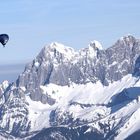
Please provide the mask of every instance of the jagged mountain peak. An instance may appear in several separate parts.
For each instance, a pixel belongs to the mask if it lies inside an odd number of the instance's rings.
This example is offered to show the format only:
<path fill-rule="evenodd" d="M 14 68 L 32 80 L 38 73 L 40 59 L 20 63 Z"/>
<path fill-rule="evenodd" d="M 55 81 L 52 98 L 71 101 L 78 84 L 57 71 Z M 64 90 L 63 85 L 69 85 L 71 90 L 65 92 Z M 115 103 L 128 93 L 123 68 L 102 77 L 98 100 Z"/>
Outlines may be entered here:
<path fill-rule="evenodd" d="M 136 39 L 132 34 L 128 34 L 123 36 L 119 39 L 123 40 L 127 40 Z"/>
<path fill-rule="evenodd" d="M 129 35 L 123 36 L 118 40 L 116 44 L 119 45 L 119 44 L 124 46 L 133 47 L 135 44 L 137 40 L 133 35 L 127 34 Z"/>
<path fill-rule="evenodd" d="M 75 83 L 85 83 L 88 81 L 96 82 L 94 81 L 100 80 L 103 84 L 107 85 L 110 81 L 116 81 L 120 79 L 125 75 L 129 73 L 133 73 L 134 65 L 135 65 L 135 61 L 138 57 L 139 53 L 139 44 L 136 43 L 135 49 L 129 49 L 131 48 L 126 45 L 126 43 L 124 44 L 125 40 L 129 42 L 134 42 L 130 40 L 136 40 L 135 38 L 129 35 L 129 36 L 124 37 L 123 41 L 117 43 L 113 46 L 109 48 L 106 50 L 102 50 L 102 46 L 99 42 L 95 40 L 91 42 L 87 48 L 82 49 L 77 52 L 73 49 L 64 45 L 60 43 L 54 42 L 49 45 L 46 45 L 41 51 L 32 64 L 28 66 L 28 68 L 25 73 L 29 74 L 28 73 L 28 69 L 32 70 L 37 69 L 37 79 L 39 79 L 40 83 L 49 83 L 47 82 L 54 83 L 60 85 L 68 85 L 69 81 L 71 81 Z M 44 73 L 48 73 L 45 75 L 44 77 Z M 43 75 L 42 73 L 43 70 Z"/>
<path fill-rule="evenodd" d="M 93 59 L 97 57 L 98 56 L 98 52 L 102 50 L 103 50 L 103 48 L 100 42 L 99 42 L 95 40 L 91 41 L 88 46 L 89 47 L 83 48 L 80 50 L 79 50 L 78 54 L 81 59 L 81 57 L 84 58 L 89 58 Z"/>
<path fill-rule="evenodd" d="M 57 42 L 53 42 L 50 44 L 45 46 L 41 51 L 38 56 L 39 57 L 41 57 L 46 60 L 51 60 L 49 59 L 53 60 L 55 59 L 59 60 L 57 59 L 61 60 L 59 59 L 63 60 L 61 59 L 70 60 L 75 54 L 75 52 L 73 48 L 69 47 Z"/>
<path fill-rule="evenodd" d="M 51 44 L 46 46 L 49 50 L 51 49 L 59 52 L 63 54 L 70 52 L 74 53 L 74 49 L 70 47 L 64 45 L 64 44 L 56 42 L 52 42 Z"/>
<path fill-rule="evenodd" d="M 50 43 L 50 44 L 45 46 L 41 51 L 37 57 L 38 58 L 42 58 L 41 61 L 43 60 L 44 61 L 48 61 L 48 60 L 53 62 L 55 64 L 63 62 L 72 61 L 78 58 L 85 58 L 83 57 L 95 58 L 97 55 L 98 51 L 103 50 L 101 43 L 95 40 L 91 41 L 87 48 L 82 48 L 81 50 L 77 51 L 76 51 L 72 48 L 65 45 L 61 43 L 55 42 Z"/>
<path fill-rule="evenodd" d="M 89 47 L 91 47 L 95 49 L 103 50 L 103 48 L 100 42 L 96 40 L 94 40 L 90 42 Z"/>

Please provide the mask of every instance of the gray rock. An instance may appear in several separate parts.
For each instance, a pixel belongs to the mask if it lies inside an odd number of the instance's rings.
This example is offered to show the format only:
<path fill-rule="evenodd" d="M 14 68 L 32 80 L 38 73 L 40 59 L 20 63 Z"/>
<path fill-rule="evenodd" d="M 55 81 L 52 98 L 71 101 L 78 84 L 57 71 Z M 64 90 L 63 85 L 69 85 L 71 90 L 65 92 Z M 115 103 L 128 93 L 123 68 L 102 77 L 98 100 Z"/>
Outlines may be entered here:
<path fill-rule="evenodd" d="M 72 55 L 74 56 L 70 60 L 66 58 L 65 54 L 58 50 L 57 51 L 58 44 L 53 44 L 50 46 L 43 48 L 37 57 L 31 63 L 27 65 L 23 73 L 19 77 L 17 81 L 17 85 L 18 87 L 22 86 L 26 87 L 26 91 L 31 91 L 31 96 L 30 94 L 31 99 L 37 101 L 41 101 L 45 104 L 47 100 L 46 96 L 42 101 L 42 94 L 40 90 L 40 85 L 44 85 L 52 83 L 63 86 L 67 85 L 70 86 L 70 83 L 73 82 L 77 84 L 85 84 L 89 82 L 95 83 L 96 81 L 100 80 L 103 85 L 107 86 L 111 82 L 119 80 L 124 76 L 128 74 L 136 73 L 138 69 L 135 63 L 137 61 L 140 54 L 140 41 L 136 39 L 133 36 L 129 35 L 124 37 L 123 37 L 116 42 L 113 46 L 105 50 L 99 50 L 95 45 L 84 49 L 77 53 Z M 91 48 L 89 48 L 92 47 L 92 51 Z"/>

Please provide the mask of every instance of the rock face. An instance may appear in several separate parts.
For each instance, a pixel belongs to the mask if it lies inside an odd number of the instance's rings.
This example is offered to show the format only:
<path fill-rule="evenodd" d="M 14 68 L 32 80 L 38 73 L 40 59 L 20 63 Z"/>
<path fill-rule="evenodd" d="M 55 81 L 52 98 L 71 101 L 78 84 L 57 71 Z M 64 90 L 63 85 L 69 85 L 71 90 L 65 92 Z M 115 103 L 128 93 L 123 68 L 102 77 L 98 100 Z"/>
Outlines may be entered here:
<path fill-rule="evenodd" d="M 16 88 L 14 84 L 9 84 L 5 91 L 4 89 L 2 94 L 1 92 L 1 97 L 0 114 L 0 127 L 1 131 L 5 131 L 14 136 L 20 136 L 24 135 L 28 132 L 30 125 L 30 123 L 27 118 L 28 118 L 28 111 L 27 107 L 28 103 L 25 100 L 25 95 L 22 89 L 21 89 L 17 87 Z M 7 85 L 5 81 L 2 85 L 3 88 L 3 84 L 5 84 Z"/>
<path fill-rule="evenodd" d="M 43 48 L 36 58 L 31 63 L 27 64 L 24 71 L 19 76 L 15 83 L 10 84 L 6 81 L 1 84 L 0 89 L 0 130 L 12 137 L 17 137 L 22 138 L 32 134 L 36 126 L 35 132 L 44 127 L 50 127 L 43 130 L 31 139 L 53 139 L 57 137 L 63 139 L 74 139 L 74 135 L 76 139 L 92 139 L 95 135 L 97 139 L 110 139 L 115 137 L 119 132 L 119 130 L 131 116 L 130 113 L 125 119 L 125 117 L 118 121 L 118 118 L 115 118 L 116 112 L 121 110 L 119 106 L 124 107 L 135 100 L 134 106 L 139 102 L 139 93 L 140 89 L 137 83 L 140 75 L 140 40 L 130 35 L 128 35 L 119 39 L 113 46 L 105 50 L 102 47 L 98 41 L 92 41 L 87 48 L 82 49 L 78 51 L 75 51 L 71 48 L 55 42 Z M 85 90 L 86 94 L 90 93 L 92 88 L 88 90 L 86 88 L 87 83 L 95 85 L 99 83 L 102 90 L 98 92 L 98 97 L 101 93 L 108 94 L 102 103 L 96 103 L 96 101 L 87 103 L 88 101 L 88 96 L 83 94 L 84 90 L 79 95 L 79 90 L 74 90 L 76 97 L 75 97 L 72 91 L 69 96 L 63 96 L 68 99 L 61 101 L 61 97 L 57 98 L 57 93 L 60 89 L 52 91 L 51 95 L 49 85 L 58 86 L 62 88 L 68 87 L 68 91 L 73 89 L 71 88 L 74 84 L 80 86 L 85 86 Z M 119 90 L 113 90 L 116 86 L 112 85 L 116 82 L 121 82 L 121 79 L 130 74 L 132 77 L 132 81 L 137 79 L 133 84 L 127 85 L 128 78 L 126 84 L 117 86 L 121 89 Z M 77 108 L 81 110 L 77 113 L 83 113 L 82 116 L 86 114 L 84 111 L 90 114 L 90 119 L 82 119 L 75 113 L 76 109 L 71 112 L 72 108 Z M 40 104 L 35 108 L 33 106 L 37 104 Z M 61 128 L 59 129 L 54 127 L 56 126 Z M 60 94 L 64 91 L 61 89 Z M 138 87 L 133 88 L 134 85 Z M 63 103 L 65 107 L 62 107 Z M 107 120 L 104 120 L 105 116 Z M 107 93 L 110 92 L 110 95 Z M 90 94 L 91 98 L 92 94 Z M 97 109 L 97 111 L 93 112 Z M 48 121 L 44 121 L 48 119 Z M 62 127 L 67 126 L 69 127 Z"/>
<path fill-rule="evenodd" d="M 19 77 L 17 81 L 17 86 L 21 86 L 26 87 L 27 91 L 31 92 L 31 98 L 34 100 L 41 100 L 42 95 L 39 87 L 41 85 L 45 85 L 49 83 L 52 83 L 63 86 L 68 85 L 72 82 L 78 84 L 85 84 L 89 82 L 94 83 L 98 81 L 101 81 L 103 85 L 107 86 L 111 82 L 119 80 L 126 75 L 131 73 L 135 74 L 135 71 L 138 72 L 137 68 L 135 68 L 135 62 L 140 60 L 137 60 L 139 56 L 140 52 L 140 41 L 129 35 L 130 36 L 123 37 L 116 42 L 112 47 L 105 50 L 103 50 L 100 43 L 96 41 L 90 43 L 88 48 L 83 49 L 76 53 L 72 48 L 66 47 L 61 44 L 53 43 L 46 47 L 44 47 L 37 57 L 31 63 L 27 65 L 23 73 Z M 46 96 L 46 101 L 48 98 Z M 138 63 L 137 65 L 136 67 L 138 67 Z M 52 102 L 54 102 L 53 100 L 52 98 Z"/>

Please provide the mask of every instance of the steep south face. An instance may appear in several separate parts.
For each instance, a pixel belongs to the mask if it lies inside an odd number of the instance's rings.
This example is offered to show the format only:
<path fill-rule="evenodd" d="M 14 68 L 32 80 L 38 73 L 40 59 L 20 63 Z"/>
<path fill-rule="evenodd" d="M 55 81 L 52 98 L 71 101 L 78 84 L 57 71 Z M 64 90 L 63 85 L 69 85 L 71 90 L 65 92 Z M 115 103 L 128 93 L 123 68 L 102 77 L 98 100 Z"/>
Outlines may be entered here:
<path fill-rule="evenodd" d="M 44 47 L 39 54 L 31 63 L 27 65 L 23 73 L 19 77 L 17 81 L 17 87 L 25 87 L 26 93 L 30 93 L 31 99 L 45 103 L 54 104 L 56 101 L 47 95 L 43 95 L 39 85 L 47 85 L 48 83 L 52 83 L 63 86 L 68 85 L 68 86 L 72 83 L 81 84 L 85 84 L 89 82 L 95 83 L 100 80 L 103 85 L 107 86 L 111 82 L 120 80 L 124 76 L 128 74 L 134 74 L 136 69 L 135 66 L 138 67 L 135 62 L 139 63 L 138 62 L 138 58 L 140 53 L 140 41 L 132 36 L 128 35 L 129 36 L 123 37 L 120 39 L 111 47 L 105 50 L 103 50 L 99 42 L 95 41 L 91 42 L 88 47 L 77 52 L 70 48 L 58 43 L 53 43 L 48 46 Z"/>
<path fill-rule="evenodd" d="M 136 73 L 134 71 L 136 62 L 140 54 L 140 41 L 136 39 L 132 36 L 128 35 L 128 36 L 120 38 L 112 47 L 107 49 L 106 52 L 106 54 L 108 62 L 106 74 L 106 79 L 108 79 L 110 81 L 115 81 L 119 80 L 124 76 L 128 74 L 132 74 Z"/>

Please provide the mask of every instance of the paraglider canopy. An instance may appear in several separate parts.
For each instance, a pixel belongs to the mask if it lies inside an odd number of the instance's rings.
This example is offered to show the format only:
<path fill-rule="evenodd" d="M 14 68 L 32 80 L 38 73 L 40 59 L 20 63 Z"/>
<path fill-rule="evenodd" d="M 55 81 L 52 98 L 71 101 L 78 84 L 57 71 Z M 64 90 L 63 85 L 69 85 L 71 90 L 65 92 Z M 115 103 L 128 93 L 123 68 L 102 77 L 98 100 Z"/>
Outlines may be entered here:
<path fill-rule="evenodd" d="M 9 36 L 6 34 L 0 34 L 0 42 L 3 46 L 4 48 L 9 39 Z"/>

